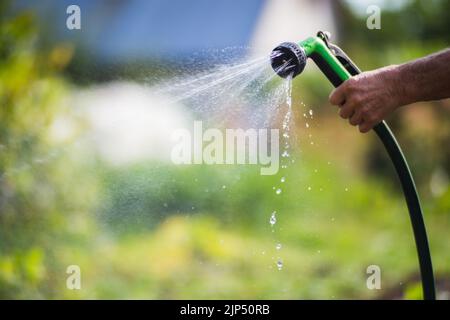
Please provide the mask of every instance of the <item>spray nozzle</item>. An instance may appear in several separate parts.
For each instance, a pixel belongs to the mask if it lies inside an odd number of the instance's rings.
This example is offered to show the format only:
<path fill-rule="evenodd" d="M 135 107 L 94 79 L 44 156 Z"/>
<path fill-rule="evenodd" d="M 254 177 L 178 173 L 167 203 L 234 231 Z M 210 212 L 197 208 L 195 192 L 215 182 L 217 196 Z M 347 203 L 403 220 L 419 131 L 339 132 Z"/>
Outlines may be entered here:
<path fill-rule="evenodd" d="M 272 52 L 270 57 L 273 70 L 282 78 L 294 77 L 301 73 L 304 69 L 306 64 L 307 58 L 311 58 L 332 83 L 333 85 L 337 86 L 350 77 L 357 69 L 352 62 L 339 47 L 329 42 L 329 34 L 324 32 L 319 32 L 317 36 L 308 38 L 298 43 L 289 42 L 285 42 L 276 47 Z"/>
<path fill-rule="evenodd" d="M 289 76 L 295 77 L 302 72 L 306 64 L 307 57 L 302 47 L 295 43 L 291 42 L 285 42 L 274 48 L 270 56 L 271 61 L 271 65 L 273 69 L 280 77 L 285 78 Z"/>

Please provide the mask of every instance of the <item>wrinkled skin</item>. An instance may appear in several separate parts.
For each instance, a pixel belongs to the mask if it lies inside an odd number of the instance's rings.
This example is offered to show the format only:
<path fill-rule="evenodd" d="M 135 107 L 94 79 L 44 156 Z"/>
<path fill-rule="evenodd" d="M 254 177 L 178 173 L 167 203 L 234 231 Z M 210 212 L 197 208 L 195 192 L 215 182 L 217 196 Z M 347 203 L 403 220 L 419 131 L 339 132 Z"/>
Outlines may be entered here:
<path fill-rule="evenodd" d="M 442 51 L 404 64 L 390 66 L 359 74 L 346 81 L 332 92 L 329 98 L 330 103 L 340 107 L 340 116 L 345 119 L 349 119 L 350 125 L 359 126 L 360 132 L 367 132 L 384 119 L 398 107 L 415 102 L 450 98 L 450 48 Z"/>
<path fill-rule="evenodd" d="M 353 77 L 346 81 L 332 92 L 329 99 L 330 103 L 340 107 L 339 113 L 342 118 L 348 119 L 350 124 L 355 126 L 359 126 L 359 130 L 363 133 L 367 132 L 402 104 L 400 97 L 401 96 L 402 88 L 397 79 L 397 73 L 395 65 L 384 68 L 362 73 Z"/>

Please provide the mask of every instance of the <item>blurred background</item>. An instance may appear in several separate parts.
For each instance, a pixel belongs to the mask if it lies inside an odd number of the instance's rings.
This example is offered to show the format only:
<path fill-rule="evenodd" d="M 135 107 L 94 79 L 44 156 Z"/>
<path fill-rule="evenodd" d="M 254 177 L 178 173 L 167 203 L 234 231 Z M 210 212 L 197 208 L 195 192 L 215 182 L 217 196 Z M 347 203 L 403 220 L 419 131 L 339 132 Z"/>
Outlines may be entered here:
<path fill-rule="evenodd" d="M 168 161 L 171 148 L 169 137 L 174 128 L 190 126 L 197 115 L 182 101 L 166 105 L 167 97 L 154 87 L 241 57 L 262 57 L 282 41 L 299 41 L 321 30 L 331 30 L 333 40 L 364 70 L 405 62 L 450 46 L 450 2 L 445 0 L 421 1 L 239 0 L 63 1 L 0 1 L 0 298 L 61 299 L 208 299 L 212 298 L 283 299 L 420 299 L 421 290 L 416 253 L 406 205 L 390 161 L 373 133 L 363 135 L 337 116 L 337 110 L 326 102 L 332 87 L 314 65 L 293 81 L 294 163 L 275 176 L 261 176 L 256 166 L 177 166 Z M 403 108 L 387 120 L 395 132 L 413 171 L 424 209 L 440 299 L 450 299 L 450 187 L 450 100 L 420 103 Z M 81 270 L 81 290 L 66 289 L 66 267 L 77 264 Z M 375 263 L 382 271 L 381 290 L 368 290 L 366 268 Z M 66 8 L 73 3 L 81 8 L 81 30 L 68 30 Z M 381 30 L 367 29 L 367 6 L 374 4 L 381 8 Z M 273 211 L 277 210 L 277 224 L 271 228 L 269 220 Z M 282 185 L 283 192 L 277 196 L 273 188 Z"/>

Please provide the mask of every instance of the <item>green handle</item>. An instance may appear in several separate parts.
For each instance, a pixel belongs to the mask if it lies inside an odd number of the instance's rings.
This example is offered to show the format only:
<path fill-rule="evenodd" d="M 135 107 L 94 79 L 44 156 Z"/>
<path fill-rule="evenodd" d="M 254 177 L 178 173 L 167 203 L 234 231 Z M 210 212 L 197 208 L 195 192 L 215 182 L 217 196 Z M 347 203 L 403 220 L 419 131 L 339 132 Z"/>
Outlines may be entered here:
<path fill-rule="evenodd" d="M 306 56 L 312 58 L 317 65 L 335 87 L 339 86 L 339 85 L 352 76 L 350 74 L 334 55 L 322 39 L 318 37 L 311 37 L 299 43 L 299 46 L 303 48 L 305 52 Z"/>

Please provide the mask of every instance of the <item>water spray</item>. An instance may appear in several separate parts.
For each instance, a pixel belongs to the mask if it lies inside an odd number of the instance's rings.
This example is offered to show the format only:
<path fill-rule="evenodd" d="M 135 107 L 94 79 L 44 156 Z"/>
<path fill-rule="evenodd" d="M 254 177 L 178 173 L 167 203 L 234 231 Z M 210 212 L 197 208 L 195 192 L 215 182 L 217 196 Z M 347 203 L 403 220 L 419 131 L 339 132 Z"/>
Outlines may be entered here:
<path fill-rule="evenodd" d="M 330 34 L 319 31 L 316 37 L 311 37 L 298 43 L 286 42 L 279 45 L 271 52 L 271 65 L 275 72 L 283 78 L 298 76 L 304 69 L 308 58 L 312 59 L 333 85 L 337 87 L 352 76 L 362 72 L 339 47 L 329 42 Z M 386 123 L 382 121 L 373 128 L 382 142 L 395 168 L 401 183 L 405 199 L 408 207 L 418 255 L 424 299 L 429 300 L 435 300 L 435 290 L 433 270 L 427 235 L 420 203 L 414 181 L 407 162 L 395 137 Z"/>

